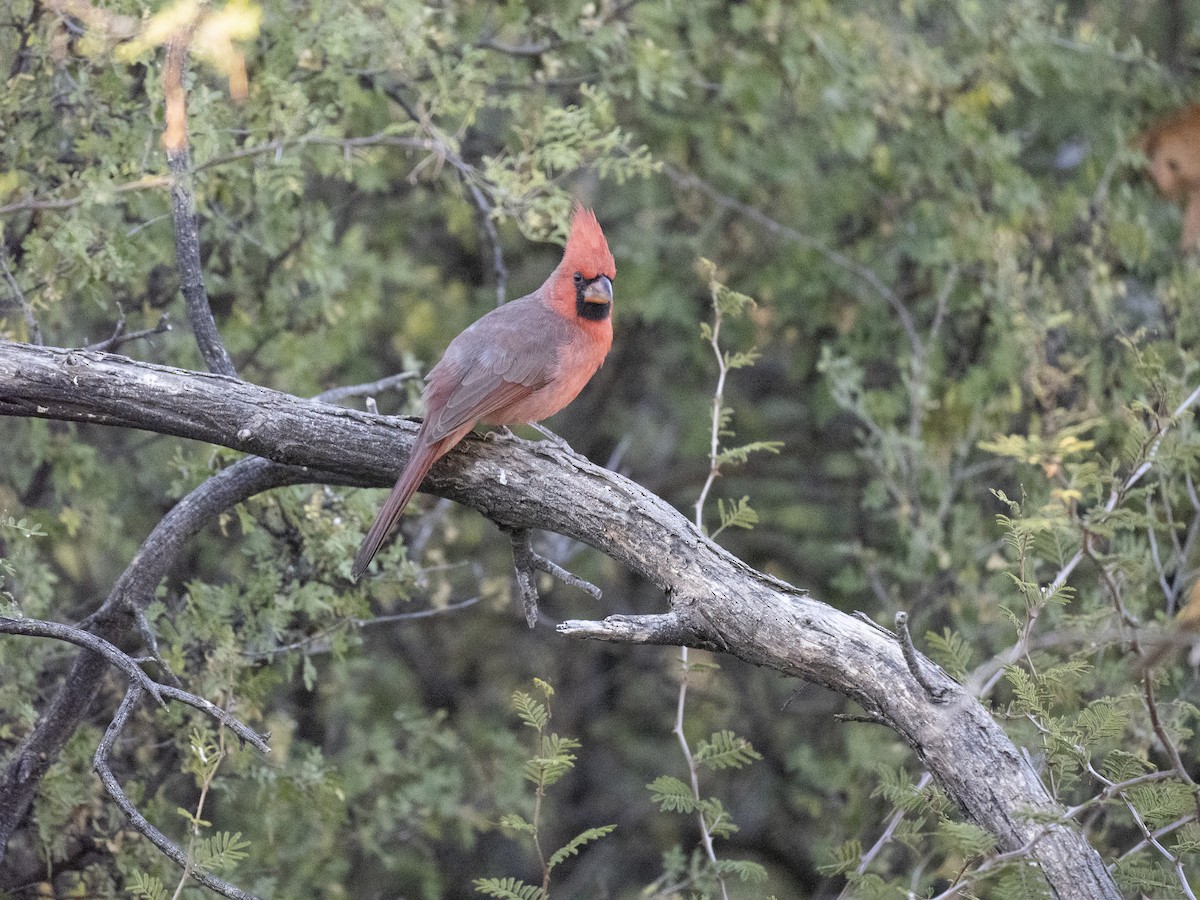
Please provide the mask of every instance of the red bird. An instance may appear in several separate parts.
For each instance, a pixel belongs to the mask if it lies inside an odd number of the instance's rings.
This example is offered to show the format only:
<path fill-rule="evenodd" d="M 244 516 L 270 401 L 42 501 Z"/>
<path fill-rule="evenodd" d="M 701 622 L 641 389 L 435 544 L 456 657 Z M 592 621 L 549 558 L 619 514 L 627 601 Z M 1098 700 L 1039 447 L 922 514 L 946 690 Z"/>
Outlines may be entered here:
<path fill-rule="evenodd" d="M 612 344 L 612 282 L 615 277 L 615 262 L 593 211 L 576 205 L 562 261 L 540 288 L 528 295 L 490 311 L 457 336 L 428 375 L 423 396 L 426 412 L 407 464 L 367 534 L 351 568 L 352 578 L 358 580 L 396 523 L 432 465 L 480 422 L 503 426 L 536 422 L 555 414 L 572 401 L 599 368 Z"/>

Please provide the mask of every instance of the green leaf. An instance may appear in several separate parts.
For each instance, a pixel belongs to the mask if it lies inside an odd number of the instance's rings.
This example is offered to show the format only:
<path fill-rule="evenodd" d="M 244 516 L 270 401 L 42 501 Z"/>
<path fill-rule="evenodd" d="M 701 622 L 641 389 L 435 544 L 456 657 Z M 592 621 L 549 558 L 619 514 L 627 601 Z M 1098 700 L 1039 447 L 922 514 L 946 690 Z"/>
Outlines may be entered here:
<path fill-rule="evenodd" d="M 698 764 L 714 770 L 737 768 L 742 768 L 754 761 L 763 758 L 749 742 L 738 736 L 732 730 L 724 730 L 714 733 L 708 741 L 700 740 L 695 753 L 695 759 Z"/>
<path fill-rule="evenodd" d="M 730 464 L 744 464 L 753 453 L 764 452 L 778 454 L 785 443 L 779 441 L 755 441 L 737 447 L 727 448 L 722 448 L 715 458 L 715 463 L 718 468 Z"/>
<path fill-rule="evenodd" d="M 967 858 L 982 856 L 992 851 L 995 846 L 995 836 L 981 827 L 971 823 L 946 819 L 942 819 L 937 826 L 937 834 L 957 853 Z"/>
<path fill-rule="evenodd" d="M 759 516 L 750 505 L 748 496 L 744 496 L 738 500 L 726 502 L 722 499 L 718 499 L 718 511 L 720 519 L 720 525 L 712 537 L 729 527 L 741 528 L 749 530 L 759 522 Z"/>
<path fill-rule="evenodd" d="M 742 882 L 760 884 L 767 882 L 768 874 L 766 870 L 761 864 L 748 860 L 722 859 L 716 860 L 715 869 L 723 875 L 736 875 Z"/>
<path fill-rule="evenodd" d="M 525 725 L 535 730 L 540 731 L 544 730 L 549 721 L 549 713 L 545 705 L 533 699 L 530 695 L 517 690 L 513 695 L 512 703 L 520 718 Z"/>
<path fill-rule="evenodd" d="M 834 850 L 834 861 L 818 866 L 818 871 L 823 875 L 831 877 L 845 874 L 856 869 L 862 857 L 863 849 L 861 842 L 855 838 L 844 842 Z"/>
<path fill-rule="evenodd" d="M 515 814 L 506 814 L 500 817 L 499 824 L 501 828 L 522 833 L 533 834 L 535 830 L 532 824 L 519 815 Z"/>
<path fill-rule="evenodd" d="M 167 900 L 168 893 L 161 880 L 156 877 L 146 875 L 139 871 L 135 871 L 130 878 L 130 883 L 126 889 L 127 893 L 137 900 Z"/>
<path fill-rule="evenodd" d="M 520 880 L 511 877 L 502 879 L 496 878 L 476 879 L 472 882 L 477 893 L 503 900 L 543 900 L 544 896 L 541 886 L 527 884 Z"/>
<path fill-rule="evenodd" d="M 1006 668 L 1006 677 L 1013 689 L 1017 699 L 1019 712 L 1030 713 L 1045 716 L 1046 712 L 1037 686 L 1032 676 L 1018 665 L 1011 665 Z"/>
<path fill-rule="evenodd" d="M 1093 702 L 1083 709 L 1076 719 L 1075 726 L 1080 731 L 1083 744 L 1088 744 L 1103 739 L 1118 737 L 1124 733 L 1128 718 L 1128 712 L 1114 701 L 1106 698 Z"/>
<path fill-rule="evenodd" d="M 652 794 L 652 799 L 659 807 L 661 811 L 669 812 L 692 813 L 698 808 L 698 803 L 691 788 L 681 780 L 672 776 L 660 776 L 646 786 Z"/>
<path fill-rule="evenodd" d="M 1162 781 L 1142 784 L 1128 789 L 1126 795 L 1150 828 L 1155 829 L 1170 823 L 1186 814 L 1195 812 L 1195 797 L 1191 787 L 1178 781 Z"/>
<path fill-rule="evenodd" d="M 557 782 L 574 766 L 576 759 L 574 751 L 580 747 L 580 743 L 574 739 L 552 734 L 546 737 L 543 747 L 544 755 L 535 756 L 526 761 L 524 769 L 526 779 L 541 786 L 549 786 Z"/>
<path fill-rule="evenodd" d="M 739 828 L 734 821 L 719 799 L 714 797 L 710 797 L 701 801 L 699 806 L 709 832 L 713 837 L 727 837 L 737 832 Z"/>
<path fill-rule="evenodd" d="M 551 869 L 569 857 L 578 854 L 579 848 L 588 843 L 600 839 L 613 832 L 618 827 L 613 824 L 588 829 L 571 839 L 568 843 L 554 853 L 547 862 L 547 867 Z"/>
<path fill-rule="evenodd" d="M 945 626 L 941 635 L 930 631 L 925 634 L 929 656 L 946 670 L 951 677 L 961 681 L 965 679 L 971 661 L 971 647 L 962 636 Z"/>
<path fill-rule="evenodd" d="M 247 851 L 251 846 L 250 842 L 242 840 L 241 833 L 219 832 L 199 842 L 193 855 L 195 864 L 202 867 L 219 871 L 230 868 L 233 864 L 247 858 Z"/>
<path fill-rule="evenodd" d="M 1107 753 L 1101 766 L 1101 773 L 1111 781 L 1118 783 L 1126 782 L 1153 770 L 1153 766 L 1144 758 L 1120 749 L 1116 749 Z"/>

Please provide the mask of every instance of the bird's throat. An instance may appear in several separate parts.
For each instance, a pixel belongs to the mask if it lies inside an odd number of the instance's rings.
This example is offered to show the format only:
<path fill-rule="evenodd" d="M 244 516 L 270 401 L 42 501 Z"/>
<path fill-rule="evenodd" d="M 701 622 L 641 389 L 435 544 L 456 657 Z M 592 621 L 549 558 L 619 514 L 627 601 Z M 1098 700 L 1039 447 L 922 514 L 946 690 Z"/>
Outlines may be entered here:
<path fill-rule="evenodd" d="M 579 318 L 591 321 L 602 321 L 611 318 L 612 302 L 599 302 L 586 300 L 579 296 L 576 302 L 576 310 Z"/>

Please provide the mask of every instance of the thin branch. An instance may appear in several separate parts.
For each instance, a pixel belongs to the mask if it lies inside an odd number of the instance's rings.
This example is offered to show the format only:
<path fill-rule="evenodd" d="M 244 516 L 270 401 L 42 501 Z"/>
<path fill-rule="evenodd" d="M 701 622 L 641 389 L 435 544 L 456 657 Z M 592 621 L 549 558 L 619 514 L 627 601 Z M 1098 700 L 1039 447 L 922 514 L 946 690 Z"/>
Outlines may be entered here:
<path fill-rule="evenodd" d="M 1197 811 L 1200 815 L 1200 793 L 1195 782 L 1187 771 L 1175 743 L 1167 733 L 1159 714 L 1155 693 L 1153 672 L 1143 670 L 1142 679 L 1143 698 L 1154 733 L 1167 754 L 1178 777 L 1196 792 Z M 1137 631 L 1138 623 L 1124 604 L 1119 588 L 1111 572 L 1100 559 L 1093 545 L 1094 534 L 1087 532 L 1082 549 L 1095 565 L 1109 595 L 1119 619 L 1127 628 L 1127 640 L 1134 656 L 1140 660 L 1145 660 L 1145 654 L 1141 646 Z"/>
<path fill-rule="evenodd" d="M 923 346 L 911 315 L 898 296 L 874 271 L 818 240 L 776 220 L 756 208 L 720 191 L 697 176 L 664 163 L 663 172 L 680 187 L 698 189 L 721 207 L 732 211 L 754 222 L 770 233 L 815 251 L 828 261 L 848 272 L 867 284 L 892 307 L 914 350 L 919 351 Z"/>
<path fill-rule="evenodd" d="M 1129 798 L 1127 794 L 1121 792 L 1120 797 L 1126 806 L 1143 836 L 1143 841 L 1156 849 L 1162 857 L 1172 864 L 1185 897 L 1189 900 L 1196 900 L 1196 896 L 1191 887 L 1183 867 L 1181 857 L 1174 854 L 1160 842 L 1156 834 L 1152 832 Z"/>
<path fill-rule="evenodd" d="M 1126 851 L 1113 863 L 1108 867 L 1113 871 L 1119 863 L 1149 847 L 1152 841 L 1156 841 L 1169 834 L 1197 820 L 1197 816 L 1193 814 L 1188 814 L 1151 832 L 1148 836 L 1144 835 L 1142 839 Z"/>
<path fill-rule="evenodd" d="M 165 706 L 161 689 L 139 666 L 134 659 L 106 640 L 74 626 L 35 619 L 0 617 L 0 633 L 33 637 L 44 637 L 70 643 L 99 654 L 125 674 L 131 682 L 139 685 L 151 695 L 160 706 Z"/>
<path fill-rule="evenodd" d="M 163 77 L 167 109 L 167 127 L 163 138 L 171 181 L 171 204 L 175 238 L 176 262 L 189 322 L 201 353 L 211 371 L 233 377 L 237 377 L 237 370 L 223 343 L 216 325 L 204 282 L 195 198 L 191 187 L 190 154 L 187 137 L 185 97 L 182 85 L 183 69 L 186 63 L 188 34 L 178 35 L 169 42 Z"/>
<path fill-rule="evenodd" d="M 477 168 L 469 163 L 453 150 L 431 122 L 428 116 L 420 115 L 395 88 L 385 90 L 385 94 L 399 105 L 414 123 L 427 134 L 430 147 L 440 161 L 448 162 L 459 174 L 462 182 L 471 196 L 480 216 L 480 225 L 492 251 L 492 266 L 496 284 L 496 303 L 498 307 L 505 303 L 508 272 L 499 235 L 492 218 L 495 207 L 479 185 L 483 179 Z"/>
<path fill-rule="evenodd" d="M 240 740 L 253 746 L 265 755 L 271 751 L 267 742 L 271 734 L 261 735 L 251 729 L 223 708 L 204 698 L 171 686 L 158 684 L 157 688 L 164 697 L 181 702 L 207 714 L 232 730 Z"/>
<path fill-rule="evenodd" d="M 0 216 L 19 212 L 39 210 L 67 210 L 81 205 L 94 198 L 87 195 L 78 195 L 74 197 L 57 199 L 32 197 L 0 206 Z M 171 179 L 166 176 L 144 176 L 138 179 L 112 187 L 105 186 L 97 188 L 96 194 L 101 196 L 118 195 L 143 190 L 170 187 Z"/>
<path fill-rule="evenodd" d="M 209 169 L 259 155 L 278 154 L 285 148 L 309 145 L 339 147 L 347 152 L 351 149 L 369 146 L 394 146 L 434 152 L 439 149 L 436 143 L 424 139 L 381 133 L 366 136 L 341 138 L 313 134 L 292 138 L 282 138 L 246 147 L 231 153 L 211 158 L 191 169 L 192 176 Z M 31 197 L 0 206 L 0 216 L 26 211 L 65 210 L 74 208 L 97 199 L 145 190 L 168 188 L 172 187 L 173 179 L 170 175 L 149 175 L 114 186 L 97 185 L 93 194 L 82 194 L 68 198 L 47 198 Z"/>
<path fill-rule="evenodd" d="M 0 240 L 0 268 L 9 287 L 10 291 L 21 311 L 29 333 L 29 341 L 36 345 L 42 345 L 43 341 L 40 327 L 24 294 L 9 266 L 8 259 L 8 254 L 2 240 Z"/>
<path fill-rule="evenodd" d="M 124 312 L 122 312 L 112 335 L 103 341 L 89 345 L 81 349 L 100 352 L 111 352 L 131 342 L 171 331 L 172 326 L 169 320 L 169 313 L 162 314 L 157 325 L 152 328 L 126 333 L 124 332 L 125 320 Z"/>
<path fill-rule="evenodd" d="M 500 41 L 491 36 L 485 36 L 478 41 L 475 46 L 479 49 L 492 50 L 506 55 L 520 57 L 538 57 L 546 53 L 564 46 L 565 42 L 561 39 L 536 42 L 528 42 L 520 44 L 511 44 Z"/>
<path fill-rule="evenodd" d="M 884 848 L 891 842 L 896 830 L 906 815 L 906 810 L 898 807 L 891 816 L 883 832 L 869 850 L 862 854 L 859 863 L 856 867 L 855 873 L 860 876 L 864 875 L 873 861 Z M 914 788 L 914 792 L 921 792 L 932 780 L 931 772 L 925 771 Z M 837 900 L 848 900 L 854 887 L 853 882 L 848 882 L 838 896 Z M 858 717 L 855 721 L 863 721 L 873 724 L 884 724 L 869 717 Z M 843 716 L 844 721 L 851 717 Z"/>
<path fill-rule="evenodd" d="M 404 384 L 420 377 L 417 372 L 401 372 L 372 382 L 356 385 L 336 387 L 317 395 L 312 399 L 324 403 L 336 403 L 343 400 L 355 397 L 370 396 L 398 389 Z"/>
<path fill-rule="evenodd" d="M 931 900 L 949 900 L 974 885 L 993 870 L 998 868 L 1005 864 L 1027 858 L 1038 842 L 1048 835 L 1054 826 L 1048 825 L 1028 840 L 1023 846 L 1010 851 L 994 855 L 968 874 L 958 880 L 949 888 Z"/>
<path fill-rule="evenodd" d="M 405 613 L 383 615 L 370 618 L 356 618 L 342 621 L 317 633 L 285 645 L 280 645 L 263 651 L 242 651 L 242 655 L 250 659 L 271 659 L 284 653 L 303 650 L 309 655 L 327 652 L 330 647 L 327 639 L 337 631 L 348 626 L 359 628 L 430 618 L 452 613 L 475 605 L 483 598 L 478 595 L 465 600 L 450 604 L 444 607 L 436 607 Z"/>
<path fill-rule="evenodd" d="M 142 815 L 125 794 L 109 766 L 109 758 L 113 745 L 140 699 L 142 688 L 132 682 L 117 713 L 107 728 L 93 759 L 93 767 L 110 796 L 127 817 L 134 828 L 150 840 L 161 852 L 172 860 L 199 883 L 232 900 L 258 900 L 254 896 L 215 876 L 194 867 L 186 854 Z"/>
<path fill-rule="evenodd" d="M 134 621 L 129 610 L 145 608 L 154 598 L 156 588 L 189 540 L 222 511 L 266 489 L 323 478 L 311 470 L 288 467 L 262 459 L 252 458 L 240 461 L 202 484 L 173 507 L 151 532 L 115 584 L 104 604 L 76 627 L 88 630 L 111 644 L 126 634 Z M 0 861 L 11 835 L 20 824 L 42 778 L 88 712 L 109 661 L 102 653 L 89 651 L 80 654 L 32 732 L 12 756 L 6 769 L 0 775 Z M 157 686 L 158 693 L 166 696 L 162 686 Z"/>
<path fill-rule="evenodd" d="M 313 134 L 290 138 L 281 138 L 248 146 L 224 155 L 212 158 L 193 167 L 193 174 L 198 174 L 208 169 L 255 156 L 269 154 L 279 155 L 284 149 L 309 145 L 338 147 L 347 152 L 352 149 L 374 146 L 392 146 L 438 153 L 441 148 L 438 143 L 427 139 L 381 132 L 365 136 L 342 138 Z"/>
<path fill-rule="evenodd" d="M 1141 456 L 1142 461 L 1119 486 L 1113 488 L 1103 510 L 1104 515 L 1113 512 L 1131 490 L 1152 467 L 1163 441 L 1171 429 L 1180 419 L 1200 398 L 1200 387 L 1196 387 L 1173 411 L 1169 420 L 1163 424 L 1154 438 L 1145 445 Z M 1027 627 L 1015 645 L 982 664 L 969 677 L 967 685 L 979 685 L 973 692 L 980 698 L 988 696 L 1003 676 L 1005 668 L 1025 655 L 1033 628 Z M 1085 551 L 1081 546 L 1060 569 L 1043 591 L 1043 596 L 1049 596 L 1062 588 L 1085 556 Z M 990 671 L 990 676 L 983 678 Z"/>

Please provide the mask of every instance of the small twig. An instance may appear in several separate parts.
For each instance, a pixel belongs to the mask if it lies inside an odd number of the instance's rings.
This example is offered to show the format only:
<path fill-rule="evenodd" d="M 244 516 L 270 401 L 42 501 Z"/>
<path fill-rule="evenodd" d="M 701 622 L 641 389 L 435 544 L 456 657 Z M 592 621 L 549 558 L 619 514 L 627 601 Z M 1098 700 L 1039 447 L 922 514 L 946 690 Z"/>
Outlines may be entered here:
<path fill-rule="evenodd" d="M 908 614 L 902 610 L 895 614 L 895 621 L 902 651 L 906 663 L 910 671 L 932 702 L 939 703 L 944 702 L 951 691 L 946 688 L 935 685 L 928 677 L 923 668 L 921 661 L 913 643 L 908 624 Z"/>
<path fill-rule="evenodd" d="M 1143 699 L 1154 733 L 1167 754 L 1178 777 L 1196 793 L 1197 811 L 1200 815 L 1200 794 L 1196 783 L 1187 771 L 1175 743 L 1168 734 L 1160 718 L 1154 687 L 1154 673 L 1145 669 L 1142 674 Z M 1146 657 L 1138 636 L 1138 622 L 1127 609 L 1121 597 L 1120 590 L 1109 570 L 1099 558 L 1093 545 L 1094 535 L 1090 532 L 1085 532 L 1082 550 L 1096 566 L 1106 590 L 1109 594 L 1119 619 L 1127 627 L 1127 640 L 1134 656 L 1142 661 Z"/>
<path fill-rule="evenodd" d="M 215 876 L 192 867 L 186 854 L 142 815 L 125 794 L 109 766 L 109 756 L 116 740 L 141 696 L 142 688 L 137 683 L 131 683 L 117 713 L 107 728 L 93 758 L 93 767 L 110 796 L 127 817 L 134 828 L 146 837 L 161 851 L 199 883 L 232 900 L 258 900 L 254 896 Z"/>
<path fill-rule="evenodd" d="M 528 529 L 520 528 L 509 531 L 513 555 L 515 575 L 527 623 L 531 629 L 535 627 L 538 617 L 538 604 L 539 598 L 534 571 L 538 570 L 546 573 L 561 581 L 585 591 L 598 600 L 602 599 L 602 592 L 598 587 L 571 573 L 536 552 L 532 546 L 531 534 Z"/>
<path fill-rule="evenodd" d="M 369 396 L 395 390 L 409 381 L 419 378 L 419 373 L 413 372 L 401 372 L 369 383 L 347 386 L 335 387 L 315 396 L 314 400 L 324 403 L 333 403 L 354 397 Z"/>
<path fill-rule="evenodd" d="M 865 874 L 870 865 L 879 853 L 891 842 L 896 830 L 904 818 L 907 811 L 902 808 L 896 808 L 880 836 L 868 851 L 862 854 L 860 861 L 855 871 L 858 876 Z M 932 773 L 925 771 L 914 788 L 914 792 L 921 792 L 932 780 Z M 854 886 L 852 882 L 848 882 L 838 896 L 837 900 L 842 900 L 851 896 L 850 892 Z M 857 717 L 853 720 L 877 724 L 887 724 L 868 717 Z M 851 720 L 850 717 L 834 716 L 846 720 Z"/>
<path fill-rule="evenodd" d="M 162 657 L 158 645 L 157 639 L 142 607 L 133 605 L 132 610 L 134 622 L 144 643 L 151 654 L 151 658 L 167 677 L 168 681 L 176 687 L 182 687 L 181 682 L 170 667 Z"/>
<path fill-rule="evenodd" d="M 469 163 L 451 148 L 436 130 L 426 116 L 419 115 L 397 90 L 389 89 L 384 92 L 402 107 L 411 120 L 427 134 L 432 150 L 440 160 L 446 160 L 458 173 L 480 215 L 480 225 L 492 251 L 492 264 L 496 285 L 496 302 L 499 307 L 505 303 L 508 272 L 499 235 L 491 216 L 495 207 L 479 185 L 482 178 L 477 168 Z"/>
<path fill-rule="evenodd" d="M 360 629 L 378 625 L 429 618 L 451 613 L 470 607 L 481 601 L 482 597 L 478 595 L 468 599 L 442 607 L 436 607 L 405 613 L 383 615 L 370 618 L 356 618 L 341 621 L 330 627 L 291 643 L 260 651 L 242 651 L 243 656 L 250 659 L 273 658 L 284 653 L 305 649 L 307 656 L 326 652 L 331 648 L 326 639 L 332 634 L 349 625 Z"/>
<path fill-rule="evenodd" d="M 686 763 L 693 795 L 699 805 L 702 796 L 699 785 L 699 771 L 684 730 L 684 722 L 687 692 L 689 684 L 689 663 L 686 645 L 681 650 L 681 666 L 682 670 L 678 695 L 675 725 L 673 730 L 679 744 Z M 703 849 L 710 862 L 716 867 L 717 861 L 712 835 L 702 807 L 697 813 Z M 728 892 L 725 880 L 720 871 L 716 869 L 716 875 L 723 900 L 728 900 Z"/>
<path fill-rule="evenodd" d="M 339 147 L 345 152 L 362 147 L 377 146 L 396 146 L 414 150 L 437 151 L 437 145 L 425 139 L 386 134 L 375 134 L 361 137 L 337 138 L 321 135 L 305 135 L 294 138 L 284 138 L 243 148 L 228 154 L 212 158 L 195 166 L 190 172 L 194 175 L 205 170 L 259 155 L 278 153 L 288 147 L 309 145 Z M 95 195 L 82 194 L 68 198 L 51 198 L 31 197 L 0 206 L 0 216 L 34 210 L 63 210 L 72 209 L 94 199 Z M 148 175 L 116 186 L 106 186 L 97 194 L 106 198 L 132 192 L 171 187 L 172 177 L 160 175 Z"/>
<path fill-rule="evenodd" d="M 149 693 L 160 706 L 166 707 L 165 698 L 185 703 L 212 716 L 228 726 L 242 739 L 250 743 L 265 754 L 270 750 L 264 739 L 221 708 L 205 699 L 174 686 L 161 684 L 153 680 L 141 669 L 136 660 L 106 640 L 76 627 L 37 619 L 0 617 L 0 633 L 36 637 L 46 637 L 74 644 L 99 654 L 125 674 L 132 684 Z"/>
<path fill-rule="evenodd" d="M 241 741 L 248 743 L 264 754 L 270 753 L 268 742 L 271 733 L 260 735 L 223 708 L 202 697 L 177 688 L 166 685 L 156 684 L 157 689 L 164 697 L 181 702 L 207 714 L 233 731 Z"/>
<path fill-rule="evenodd" d="M 78 195 L 74 197 L 54 199 L 33 197 L 0 206 L 0 216 L 18 212 L 38 210 L 61 210 L 72 209 L 85 203 L 91 198 L 86 195 Z M 165 187 L 169 186 L 170 180 L 167 176 L 144 176 L 144 177 L 103 190 L 104 196 L 114 196 L 136 191 Z"/>
<path fill-rule="evenodd" d="M 890 630 L 876 622 L 867 613 L 856 610 L 850 615 L 870 626 L 876 630 L 892 639 L 896 639 L 896 633 Z"/>
<path fill-rule="evenodd" d="M 1119 858 L 1107 867 L 1112 872 L 1120 862 L 1142 851 L 1153 842 L 1197 820 L 1197 816 L 1193 814 L 1188 814 L 1151 832 L 1136 844 L 1123 853 Z"/>
<path fill-rule="evenodd" d="M 191 874 L 196 843 L 201 833 L 202 817 L 209 792 L 221 763 L 228 754 L 225 744 L 225 729 L 219 726 L 217 752 L 211 765 L 202 747 L 193 747 L 206 767 L 201 780 L 200 792 L 195 811 L 190 817 L 191 827 L 186 855 L 188 862 L 184 869 L 170 900 L 178 900 Z"/>
<path fill-rule="evenodd" d="M 975 869 L 970 872 L 968 876 L 959 879 L 946 890 L 931 900 L 949 900 L 977 882 L 990 871 L 1010 862 L 1023 859 L 1028 856 L 1037 842 L 1051 832 L 1055 825 L 1048 825 L 1039 831 L 1022 846 L 1011 851 L 1001 853 L 991 857 Z"/>
<path fill-rule="evenodd" d="M 475 43 L 477 48 L 491 50 L 507 55 L 521 57 L 538 57 L 546 53 L 563 46 L 565 42 L 561 40 L 549 40 L 537 42 L 528 42 L 520 44 L 509 44 L 495 39 L 491 36 L 485 36 Z"/>
<path fill-rule="evenodd" d="M 29 334 L 30 342 L 39 346 L 43 345 L 43 340 L 39 325 L 25 296 L 10 268 L 8 262 L 8 254 L 2 240 L 0 240 L 0 267 L 11 292 L 22 312 Z"/>
<path fill-rule="evenodd" d="M 833 717 L 835 721 L 850 723 L 861 723 L 891 727 L 886 721 L 876 716 L 864 714 L 835 713 Z"/>
<path fill-rule="evenodd" d="M 130 342 L 172 331 L 172 326 L 169 320 L 169 313 L 163 313 L 157 325 L 152 328 L 126 333 L 124 332 L 125 318 L 122 312 L 114 332 L 108 339 L 82 348 L 89 351 L 110 352 Z"/>
<path fill-rule="evenodd" d="M 1153 847 L 1165 859 L 1173 865 L 1176 875 L 1185 896 L 1190 900 L 1196 900 L 1196 896 L 1191 887 L 1183 867 L 1181 857 L 1173 853 L 1160 842 L 1156 833 L 1152 832 L 1127 795 L 1123 791 L 1119 796 L 1126 806 L 1143 836 L 1143 841 Z"/>

